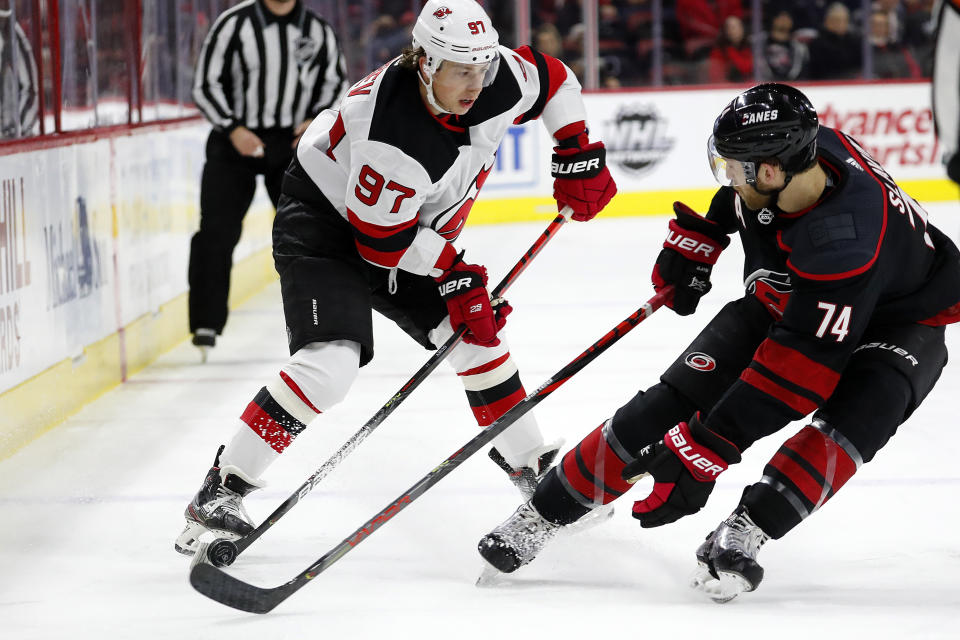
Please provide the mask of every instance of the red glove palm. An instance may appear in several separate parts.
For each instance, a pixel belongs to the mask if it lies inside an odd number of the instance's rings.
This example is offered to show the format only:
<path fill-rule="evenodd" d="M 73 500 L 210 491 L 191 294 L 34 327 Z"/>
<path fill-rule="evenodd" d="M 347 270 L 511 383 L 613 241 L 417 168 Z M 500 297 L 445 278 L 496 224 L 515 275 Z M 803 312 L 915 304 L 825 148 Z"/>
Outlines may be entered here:
<path fill-rule="evenodd" d="M 467 331 L 463 336 L 463 340 L 468 343 L 491 347 L 499 345 L 498 331 L 502 329 L 512 308 L 506 301 L 500 301 L 496 309 L 493 308 L 486 286 L 488 277 L 484 266 L 472 264 L 468 264 L 458 260 L 451 268 L 438 278 L 440 295 L 446 303 L 452 327 L 456 330 L 462 325 L 466 325 Z"/>
<path fill-rule="evenodd" d="M 579 221 L 588 221 L 603 209 L 617 192 L 616 185 L 605 164 L 605 149 L 602 142 L 587 143 L 587 133 L 583 133 L 559 142 L 552 159 L 551 174 L 554 178 L 554 197 L 560 210 L 569 205 L 574 211 L 573 219 Z"/>

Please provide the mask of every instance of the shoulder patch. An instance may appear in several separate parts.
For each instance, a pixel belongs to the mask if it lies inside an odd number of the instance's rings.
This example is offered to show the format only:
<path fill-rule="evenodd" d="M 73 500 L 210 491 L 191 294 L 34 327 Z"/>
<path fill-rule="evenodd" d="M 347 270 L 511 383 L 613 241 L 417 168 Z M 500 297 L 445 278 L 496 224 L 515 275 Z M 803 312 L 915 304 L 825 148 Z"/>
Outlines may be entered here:
<path fill-rule="evenodd" d="M 856 240 L 857 234 L 853 214 L 843 213 L 845 214 L 836 214 L 822 219 L 816 220 L 809 225 L 807 230 L 812 246 L 818 248 L 836 242 L 844 240 Z"/>

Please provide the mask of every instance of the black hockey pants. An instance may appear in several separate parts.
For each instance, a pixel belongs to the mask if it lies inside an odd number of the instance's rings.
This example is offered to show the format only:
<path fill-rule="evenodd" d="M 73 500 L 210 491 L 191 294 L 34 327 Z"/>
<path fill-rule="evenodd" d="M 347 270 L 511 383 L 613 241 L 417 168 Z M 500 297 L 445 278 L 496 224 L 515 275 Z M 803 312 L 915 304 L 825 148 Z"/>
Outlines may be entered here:
<path fill-rule="evenodd" d="M 235 149 L 225 133 L 212 131 L 206 143 L 206 161 L 202 173 L 200 195 L 200 230 L 192 237 L 188 272 L 189 294 L 189 325 L 191 334 L 199 328 L 210 328 L 220 333 L 226 323 L 233 251 L 240 238 L 243 220 L 253 199 L 256 187 L 256 176 L 262 173 L 269 197 L 276 208 L 284 172 L 293 154 L 291 146 L 293 135 L 291 130 L 254 131 L 264 141 L 265 153 L 263 158 L 242 157 Z"/>

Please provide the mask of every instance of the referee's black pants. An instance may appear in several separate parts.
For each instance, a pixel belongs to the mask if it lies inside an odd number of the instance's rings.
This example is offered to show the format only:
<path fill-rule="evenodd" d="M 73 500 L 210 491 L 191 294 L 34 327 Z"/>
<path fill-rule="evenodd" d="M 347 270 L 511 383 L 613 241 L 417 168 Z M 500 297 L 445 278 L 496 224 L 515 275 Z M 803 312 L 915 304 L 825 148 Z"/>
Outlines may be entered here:
<path fill-rule="evenodd" d="M 202 173 L 200 195 L 200 229 L 192 238 L 188 272 L 189 294 L 188 300 L 190 333 L 195 333 L 198 328 L 210 328 L 221 334 L 226 322 L 228 313 L 228 298 L 233 251 L 240 238 L 243 220 L 254 197 L 257 174 L 263 175 L 268 194 L 275 208 L 279 199 L 283 174 L 293 155 L 293 134 L 291 129 L 253 130 L 264 142 L 265 152 L 262 158 L 243 157 L 237 152 L 225 133 L 212 131 L 206 143 L 206 160 Z"/>

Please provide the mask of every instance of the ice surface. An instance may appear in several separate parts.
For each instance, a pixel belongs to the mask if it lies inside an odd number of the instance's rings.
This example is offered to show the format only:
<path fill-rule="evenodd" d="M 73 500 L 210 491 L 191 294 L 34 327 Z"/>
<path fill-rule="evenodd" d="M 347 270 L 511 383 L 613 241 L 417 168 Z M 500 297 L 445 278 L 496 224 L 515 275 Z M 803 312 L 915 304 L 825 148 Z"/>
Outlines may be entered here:
<path fill-rule="evenodd" d="M 960 505 L 956 455 L 960 442 L 955 399 L 960 387 L 960 365 L 952 361 L 931 396 L 885 449 L 825 507 L 784 539 L 767 544 L 759 557 L 767 572 L 761 588 L 726 605 L 716 605 L 686 587 L 698 543 L 735 505 L 743 486 L 756 480 L 770 456 L 799 424 L 754 446 L 721 479 L 707 509 L 672 526 L 644 531 L 629 517 L 630 504 L 650 486 L 641 482 L 608 523 L 553 541 L 536 561 L 487 589 L 474 586 L 483 566 L 475 548 L 481 536 L 512 514 L 520 495 L 484 454 L 475 456 L 267 617 L 233 611 L 198 595 L 187 583 L 188 560 L 172 551 L 183 508 L 201 481 L 220 443 L 228 440 L 244 407 L 286 360 L 286 346 L 278 286 L 273 286 L 234 313 L 208 364 L 185 342 L 0 465 L 0 637 L 15 639 L 170 639 L 394 638 L 587 637 L 956 638 L 960 614 Z M 474 435 L 476 427 L 455 374 L 444 364 L 310 495 L 240 558 L 230 572 L 261 586 L 277 586 L 302 570 L 369 519 Z M 508 293 L 515 310 L 507 326 L 512 352 L 530 391 L 647 300 L 651 265 L 665 233 L 665 217 L 568 223 Z M 741 293 L 739 249 L 736 241 L 715 270 L 715 287 L 695 316 L 682 318 L 662 309 L 535 409 L 547 436 L 564 436 L 571 447 L 641 388 L 649 386 L 725 300 Z M 320 417 L 266 474 L 269 486 L 246 501 L 259 522 L 388 400 L 429 355 L 391 325 L 376 317 L 376 355 L 344 403 Z M 470 261 L 486 263 L 495 283 L 546 226 L 546 222 L 497 227 L 468 227 L 461 242 Z M 960 237 L 960 205 L 930 207 L 932 220 L 953 237 Z M 948 344 L 959 353 L 960 328 L 947 330 Z"/>

